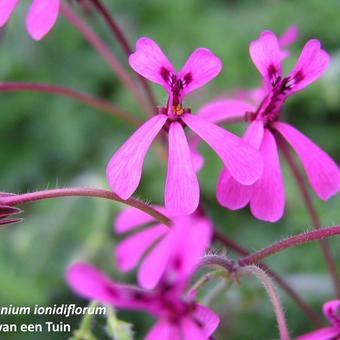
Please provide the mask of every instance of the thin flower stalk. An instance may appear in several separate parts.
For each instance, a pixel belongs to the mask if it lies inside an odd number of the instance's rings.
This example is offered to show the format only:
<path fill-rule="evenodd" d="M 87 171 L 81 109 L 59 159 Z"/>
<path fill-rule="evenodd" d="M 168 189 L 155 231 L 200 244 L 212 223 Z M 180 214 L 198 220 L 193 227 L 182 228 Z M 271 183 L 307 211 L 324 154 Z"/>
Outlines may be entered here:
<path fill-rule="evenodd" d="M 91 30 L 89 26 L 74 13 L 70 6 L 64 4 L 61 5 L 61 13 L 70 24 L 83 35 L 83 36 L 98 53 L 107 63 L 134 97 L 136 101 L 146 113 L 150 110 L 149 109 L 139 91 L 138 87 L 136 86 L 134 81 L 126 71 L 112 52 L 100 38 Z"/>
<path fill-rule="evenodd" d="M 257 264 L 269 274 L 272 278 L 291 298 L 297 305 L 309 320 L 315 325 L 320 326 L 321 322 L 319 316 L 315 312 L 302 298 L 288 283 L 288 282 L 268 266 L 262 263 Z M 250 254 L 248 250 L 242 247 L 237 243 L 235 241 L 231 240 L 226 236 L 215 230 L 214 233 L 214 238 L 225 246 L 237 253 L 243 256 L 246 256 Z"/>
<path fill-rule="evenodd" d="M 238 261 L 238 264 L 241 266 L 253 264 L 258 263 L 264 259 L 272 255 L 287 249 L 293 247 L 313 241 L 317 240 L 321 240 L 335 236 L 340 234 L 340 226 L 333 226 L 335 227 L 322 228 L 315 230 L 310 231 L 297 235 L 288 238 L 275 243 L 270 246 L 263 249 L 255 252 L 245 257 Z"/>
<path fill-rule="evenodd" d="M 259 279 L 259 280 L 264 287 L 272 303 L 276 318 L 279 330 L 280 340 L 290 340 L 289 332 L 287 326 L 283 310 L 281 305 L 280 300 L 276 292 L 272 282 L 269 276 L 265 272 L 265 271 L 258 267 L 254 265 L 249 265 L 251 266 L 246 266 L 239 269 L 238 273 L 242 275 L 252 275 Z"/>
<path fill-rule="evenodd" d="M 283 155 L 286 160 L 296 182 L 298 188 L 300 192 L 314 228 L 317 229 L 321 228 L 320 218 L 319 220 L 318 214 L 314 206 L 304 181 L 303 177 L 294 160 L 289 150 L 284 141 L 280 140 L 279 147 Z M 328 244 L 326 240 L 320 239 L 320 245 L 321 249 L 330 274 L 332 279 L 337 298 L 340 298 L 340 282 L 337 273 L 335 261 L 332 255 Z"/>
<path fill-rule="evenodd" d="M 120 119 L 125 122 L 131 124 L 135 126 L 140 124 L 139 119 L 135 117 L 131 114 L 118 107 L 114 106 L 108 102 L 99 98 L 93 96 L 70 88 L 42 83 L 20 82 L 0 82 L 0 92 L 15 92 L 24 91 L 46 93 L 63 96 L 66 97 L 71 98 L 96 109 L 98 109 L 115 117 Z"/>
<path fill-rule="evenodd" d="M 129 42 L 124 33 L 119 26 L 105 6 L 100 0 L 90 0 L 97 11 L 103 18 L 106 23 L 113 34 L 116 38 L 118 42 L 121 46 L 126 55 L 129 56 L 132 52 Z M 142 85 L 152 108 L 156 108 L 157 104 L 155 98 L 151 89 L 147 81 L 143 77 L 137 76 Z M 154 114 L 151 110 L 150 115 Z"/>
<path fill-rule="evenodd" d="M 110 191 L 105 190 L 101 189 L 87 188 L 62 188 L 57 189 L 47 190 L 29 193 L 14 195 L 0 197 L 0 205 L 14 206 L 32 202 L 42 200 L 55 198 L 62 197 L 78 196 L 83 197 L 93 197 L 102 198 L 119 202 L 141 210 L 156 219 L 161 223 L 165 225 L 170 226 L 171 222 L 168 218 L 150 206 L 143 202 L 132 197 L 126 200 L 122 200 L 115 194 Z"/>

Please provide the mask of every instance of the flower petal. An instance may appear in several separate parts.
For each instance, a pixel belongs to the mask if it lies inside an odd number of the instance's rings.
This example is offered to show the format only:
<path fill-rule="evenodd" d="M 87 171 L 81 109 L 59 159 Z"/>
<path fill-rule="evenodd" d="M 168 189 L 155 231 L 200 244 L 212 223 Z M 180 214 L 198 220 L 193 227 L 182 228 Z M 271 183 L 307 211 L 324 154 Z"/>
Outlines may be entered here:
<path fill-rule="evenodd" d="M 188 215 L 196 210 L 199 202 L 199 186 L 196 174 L 194 170 L 190 151 L 187 140 L 182 127 L 179 122 L 171 122 L 169 130 L 169 140 L 168 172 L 167 175 L 165 189 L 165 203 L 166 209 L 170 212 L 172 216 L 181 215 Z"/>
<path fill-rule="evenodd" d="M 181 337 L 177 338 L 179 339 L 184 340 L 207 340 L 207 338 L 204 333 L 203 329 L 200 328 L 199 324 L 195 323 L 193 319 L 187 316 L 188 317 L 183 317 L 180 321 L 180 331 Z"/>
<path fill-rule="evenodd" d="M 309 181 L 313 189 L 320 199 L 327 200 L 334 195 L 340 190 L 340 173 L 339 168 L 335 162 L 320 148 L 304 135 L 292 126 L 282 122 L 278 122 L 274 124 L 274 126 L 293 148 L 300 159 L 304 168 Z"/>
<path fill-rule="evenodd" d="M 180 337 L 178 332 L 178 328 L 175 323 L 171 323 L 161 319 L 161 320 L 157 322 L 147 334 L 145 339 L 148 340 L 175 340 L 180 339 Z"/>
<path fill-rule="evenodd" d="M 216 196 L 218 201 L 220 205 L 228 209 L 233 210 L 237 210 L 242 208 L 246 206 L 249 202 L 251 195 L 252 190 L 252 186 L 243 185 L 238 182 L 230 176 L 228 170 L 223 169 L 219 177 L 217 184 Z"/>
<path fill-rule="evenodd" d="M 151 39 L 147 37 L 143 37 L 137 40 L 136 47 L 136 52 L 135 52 L 129 56 L 129 63 L 132 68 L 138 73 L 144 77 L 162 86 L 167 90 L 170 90 L 169 79 L 167 78 L 171 77 L 171 74 L 176 75 L 176 71 L 163 52 L 157 44 Z"/>
<path fill-rule="evenodd" d="M 132 207 L 126 207 L 122 211 L 118 213 L 116 219 L 114 220 L 114 224 L 116 233 L 124 233 L 136 228 L 140 227 L 145 224 L 152 222 L 155 222 L 155 218 L 136 208 Z M 163 214 L 168 215 L 166 211 L 163 207 L 157 206 L 152 207 Z"/>
<path fill-rule="evenodd" d="M 172 228 L 163 239 L 147 254 L 145 258 L 141 264 L 137 276 L 138 282 L 140 286 L 146 289 L 152 289 L 156 286 L 164 272 L 168 262 L 168 259 L 172 250 L 172 238 L 168 236 L 170 236 L 172 232 Z"/>
<path fill-rule="evenodd" d="M 225 99 L 227 100 L 220 99 L 222 100 L 216 100 L 208 103 L 201 107 L 198 112 L 197 115 L 214 123 L 219 123 L 224 121 L 228 122 L 238 118 L 244 118 L 247 112 L 256 112 L 256 107 L 247 102 L 241 100 Z"/>
<path fill-rule="evenodd" d="M 291 25 L 278 39 L 280 47 L 286 47 L 292 44 L 297 41 L 298 35 L 298 30 L 296 26 L 295 25 Z"/>
<path fill-rule="evenodd" d="M 172 243 L 172 248 L 166 271 L 167 280 L 184 281 L 188 279 L 195 269 L 205 251 L 210 245 L 212 234 L 212 224 L 207 218 L 198 218 L 191 216 L 183 216 L 175 219 L 171 233 L 168 233 Z"/>
<path fill-rule="evenodd" d="M 211 147 L 222 160 L 232 177 L 241 184 L 248 185 L 252 184 L 261 176 L 263 169 L 263 163 L 260 153 L 254 148 L 246 143 L 240 138 L 221 128 L 212 123 L 193 115 L 183 115 L 182 120 L 197 134 Z"/>
<path fill-rule="evenodd" d="M 128 199 L 136 189 L 140 181 L 143 163 L 146 154 L 152 142 L 168 118 L 164 115 L 156 115 L 143 124 L 137 131 L 135 131 L 113 156 L 108 164 L 106 171 L 106 175 L 110 186 L 117 195 L 123 199 Z"/>
<path fill-rule="evenodd" d="M 197 218 L 192 216 L 186 216 L 174 218 L 172 227 L 167 234 L 145 258 L 139 269 L 138 276 L 138 281 L 143 288 L 150 289 L 154 288 L 161 279 L 169 284 L 175 284 L 180 286 L 181 282 L 185 284 L 187 279 L 192 274 L 204 252 L 210 243 L 212 235 L 212 226 L 209 220 L 201 218 Z"/>
<path fill-rule="evenodd" d="M 73 265 L 67 270 L 66 279 L 68 283 L 75 292 L 86 299 L 97 300 L 103 303 L 108 303 L 120 308 L 137 309 L 143 309 L 150 310 L 152 306 L 150 303 L 153 298 L 151 293 L 120 284 L 118 284 L 112 281 L 94 267 L 86 263 L 79 262 Z"/>
<path fill-rule="evenodd" d="M 236 181 L 230 174 L 227 169 L 224 168 L 221 173 L 218 180 L 216 193 L 218 202 L 223 206 L 231 210 L 236 210 L 245 207 L 249 202 L 251 196 L 252 190 L 252 186 L 243 185 Z M 255 120 L 250 124 L 243 137 L 243 140 L 247 142 L 251 145 L 257 149 L 259 149 L 262 142 L 264 131 L 263 124 L 261 120 Z"/>
<path fill-rule="evenodd" d="M 0 3 L 0 27 L 4 26 L 8 20 L 18 3 L 18 0 L 2 0 Z"/>
<path fill-rule="evenodd" d="M 50 1 L 42 0 L 34 0 L 29 10 L 28 15 L 26 19 L 26 26 L 27 30 L 33 39 L 38 40 L 42 39 L 50 30 L 54 25 L 58 17 L 59 10 L 60 6 L 60 0 L 48 0 Z"/>
<path fill-rule="evenodd" d="M 329 64 L 329 57 L 328 53 L 321 49 L 321 45 L 319 41 L 315 39 L 307 41 L 301 53 L 296 65 L 289 75 L 290 79 L 291 87 L 290 93 L 294 93 L 304 88 L 322 76 Z"/>
<path fill-rule="evenodd" d="M 220 319 L 218 315 L 210 309 L 202 305 L 196 303 L 195 307 L 195 311 L 193 315 L 194 318 L 199 321 L 203 328 L 204 333 L 207 338 L 211 336 L 219 325 Z"/>
<path fill-rule="evenodd" d="M 196 135 L 194 135 L 190 140 L 189 146 L 191 153 L 191 157 L 194 169 L 197 174 L 201 169 L 203 166 L 205 161 L 203 156 L 197 150 L 199 146 L 200 138 Z"/>
<path fill-rule="evenodd" d="M 266 221 L 275 222 L 282 217 L 284 210 L 285 199 L 283 183 L 277 147 L 274 137 L 269 130 L 265 129 L 263 140 L 260 150 L 263 156 L 264 164 L 264 169 L 262 177 L 253 185 L 252 193 L 250 201 L 250 207 L 253 215 L 257 218 Z"/>
<path fill-rule="evenodd" d="M 125 272 L 132 270 L 136 266 L 143 255 L 151 245 L 155 242 L 161 237 L 166 234 L 169 229 L 163 225 L 157 225 L 146 229 L 126 238 L 116 246 L 115 250 L 115 254 L 117 266 L 120 271 Z"/>
<path fill-rule="evenodd" d="M 340 308 L 340 300 L 333 300 L 328 302 L 323 305 L 323 312 L 324 314 L 330 322 L 330 323 L 334 325 L 334 327 L 338 327 L 340 324 L 340 316 L 338 315 L 338 311 Z"/>
<path fill-rule="evenodd" d="M 297 337 L 296 340 L 335 340 L 340 334 L 340 332 L 336 329 L 333 327 L 328 327 L 326 328 L 322 328 L 318 330 L 311 332 L 301 336 Z"/>
<path fill-rule="evenodd" d="M 178 75 L 178 79 L 182 80 L 183 86 L 183 94 L 187 94 L 192 91 L 196 89 L 201 87 L 217 76 L 220 72 L 222 68 L 222 63 L 220 59 L 212 53 L 209 49 L 203 48 L 198 48 L 192 53 L 185 64 L 182 68 Z"/>
<path fill-rule="evenodd" d="M 281 60 L 282 56 L 278 40 L 274 33 L 270 31 L 264 31 L 257 40 L 251 42 L 249 50 L 251 58 L 253 62 L 264 79 L 266 84 L 269 88 L 273 86 L 276 82 L 278 78 L 282 76 Z"/>

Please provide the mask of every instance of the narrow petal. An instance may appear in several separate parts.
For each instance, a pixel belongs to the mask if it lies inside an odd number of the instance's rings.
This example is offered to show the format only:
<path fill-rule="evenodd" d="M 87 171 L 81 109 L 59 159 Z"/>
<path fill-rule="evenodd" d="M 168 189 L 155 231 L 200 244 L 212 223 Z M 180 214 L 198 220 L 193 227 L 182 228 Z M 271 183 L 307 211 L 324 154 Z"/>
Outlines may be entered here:
<path fill-rule="evenodd" d="M 126 207 L 122 211 L 118 213 L 116 219 L 114 220 L 114 224 L 116 233 L 124 233 L 136 228 L 140 227 L 145 224 L 155 221 L 153 217 L 138 209 L 133 207 Z M 168 214 L 164 208 L 159 206 L 153 206 L 156 210 L 168 216 Z"/>
<path fill-rule="evenodd" d="M 291 25 L 278 39 L 280 47 L 286 47 L 295 43 L 298 37 L 298 30 L 296 26 L 295 25 Z"/>
<path fill-rule="evenodd" d="M 154 288 L 161 279 L 169 284 L 173 284 L 180 285 L 181 282 L 185 283 L 195 269 L 201 257 L 211 242 L 212 232 L 212 225 L 207 219 L 197 218 L 190 216 L 177 217 L 173 219 L 173 226 L 167 234 L 145 258 L 139 269 L 138 276 L 138 282 L 143 288 L 150 289 Z"/>
<path fill-rule="evenodd" d="M 329 64 L 329 57 L 328 53 L 321 49 L 321 45 L 319 41 L 315 39 L 307 41 L 301 53 L 296 65 L 289 75 L 290 80 L 289 83 L 291 87 L 291 93 L 296 92 L 304 88 L 313 82 L 320 78 L 327 68 Z"/>
<path fill-rule="evenodd" d="M 252 186 L 243 185 L 236 181 L 230 174 L 227 169 L 223 169 L 219 177 L 217 185 L 217 189 L 216 193 L 218 202 L 223 206 L 231 210 L 236 210 L 245 207 L 249 202 L 251 196 L 252 190 Z M 242 139 L 257 149 L 259 149 L 263 139 L 264 129 L 262 121 L 256 120 L 251 123 L 245 133 Z"/>
<path fill-rule="evenodd" d="M 60 0 L 48 0 L 50 1 L 42 0 L 33 0 L 32 4 L 29 10 L 28 15 L 26 19 L 26 26 L 27 30 L 33 39 L 38 40 L 42 39 L 50 30 L 54 25 L 57 19 L 59 11 L 60 4 Z"/>
<path fill-rule="evenodd" d="M 189 317 L 183 317 L 180 321 L 180 331 L 181 335 L 180 340 L 207 340 L 207 338 L 204 333 L 202 329 L 197 323 L 195 323 L 193 319 Z"/>
<path fill-rule="evenodd" d="M 185 64 L 182 68 L 177 77 L 182 81 L 183 87 L 183 94 L 187 94 L 192 91 L 196 89 L 201 87 L 217 76 L 220 72 L 222 68 L 222 63 L 220 59 L 212 53 L 209 49 L 203 48 L 198 48 L 192 53 Z"/>
<path fill-rule="evenodd" d="M 318 330 L 311 332 L 301 336 L 297 337 L 296 340 L 335 340 L 339 335 L 340 337 L 340 333 L 336 328 L 332 327 L 328 327 L 326 328 L 322 328 Z"/>
<path fill-rule="evenodd" d="M 222 160 L 225 166 L 233 178 L 240 183 L 246 185 L 251 185 L 261 176 L 263 169 L 263 164 L 261 155 L 256 149 L 246 143 L 240 138 L 219 127 L 212 123 L 193 115 L 184 115 L 182 118 L 185 123 L 211 147 Z"/>
<path fill-rule="evenodd" d="M 254 106 L 249 103 L 245 101 L 239 100 L 227 99 L 229 100 L 216 100 L 208 103 L 201 107 L 198 112 L 197 115 L 209 121 L 214 123 L 227 122 L 231 121 L 235 119 L 245 118 L 247 112 L 255 112 L 256 110 L 255 106 Z"/>
<path fill-rule="evenodd" d="M 137 276 L 138 282 L 140 286 L 146 289 L 152 289 L 156 286 L 164 272 L 167 265 L 170 254 L 172 250 L 172 238 L 168 236 L 172 234 L 172 228 L 167 234 L 167 236 L 162 239 L 149 254 L 147 254 L 140 267 Z"/>
<path fill-rule="evenodd" d="M 200 139 L 197 135 L 194 135 L 190 140 L 189 146 L 191 153 L 191 157 L 194 169 L 197 174 L 201 169 L 203 166 L 205 161 L 203 156 L 198 152 L 198 150 Z"/>
<path fill-rule="evenodd" d="M 171 75 L 176 75 L 176 71 L 163 52 L 157 44 L 151 39 L 146 37 L 143 37 L 137 40 L 136 47 L 136 51 L 129 56 L 129 63 L 132 68 L 138 73 L 144 77 L 162 86 L 167 90 L 171 89 L 170 88 L 169 82 Z"/>
<path fill-rule="evenodd" d="M 208 308 L 202 305 L 198 304 L 196 304 L 195 308 L 195 312 L 193 313 L 193 317 L 202 325 L 204 333 L 207 338 L 211 336 L 219 325 L 220 319 L 218 315 L 214 312 Z"/>
<path fill-rule="evenodd" d="M 313 189 L 320 199 L 327 200 L 334 195 L 340 190 L 340 173 L 339 168 L 335 162 L 320 148 L 304 135 L 292 126 L 282 122 L 277 122 L 274 126 L 293 148 L 300 159 L 304 168 L 309 181 Z"/>
<path fill-rule="evenodd" d="M 340 308 L 340 300 L 333 300 L 328 302 L 323 305 L 323 312 L 324 314 L 330 322 L 332 324 L 336 327 L 338 327 L 340 324 L 340 317 L 338 313 L 338 311 Z"/>
<path fill-rule="evenodd" d="M 8 20 L 18 3 L 18 0 L 3 0 L 1 1 L 0 2 L 0 27 L 4 26 Z"/>
<path fill-rule="evenodd" d="M 150 293 L 124 285 L 118 284 L 112 281 L 94 267 L 85 263 L 80 262 L 71 266 L 68 270 L 66 275 L 66 279 L 68 283 L 75 292 L 86 299 L 97 300 L 103 303 L 108 303 L 120 308 L 137 309 L 145 308 L 147 310 L 151 310 L 151 304 L 152 296 Z"/>
<path fill-rule="evenodd" d="M 164 320 L 161 320 L 156 323 L 148 333 L 145 339 L 148 340 L 175 340 L 180 339 L 178 332 L 178 328 L 175 323 L 170 323 Z"/>
<path fill-rule="evenodd" d="M 165 188 L 165 203 L 166 209 L 170 212 L 172 216 L 181 215 L 188 215 L 196 210 L 199 202 L 199 186 L 196 174 L 193 167 L 190 151 L 187 140 L 182 127 L 179 122 L 172 122 L 169 129 L 169 146 L 168 169 Z"/>
<path fill-rule="evenodd" d="M 115 193 L 123 199 L 128 199 L 136 189 L 140 181 L 141 177 L 143 162 L 146 154 L 152 142 L 168 118 L 164 115 L 156 115 L 143 124 L 121 147 L 112 157 L 106 169 L 106 175 L 110 186 Z"/>
<path fill-rule="evenodd" d="M 120 271 L 125 272 L 132 270 L 138 263 L 143 255 L 147 250 L 155 242 L 161 237 L 165 235 L 169 229 L 163 225 L 157 225 L 146 229 L 126 238 L 116 246 L 115 250 L 115 254 L 117 266 Z"/>
<path fill-rule="evenodd" d="M 231 177 L 227 169 L 223 169 L 220 175 L 217 183 L 217 187 L 216 194 L 217 200 L 221 206 L 231 210 L 237 210 L 242 208 L 246 206 L 249 202 L 251 195 L 252 190 L 252 186 L 247 186 L 241 184 Z"/>
<path fill-rule="evenodd" d="M 212 224 L 207 218 L 198 218 L 190 216 L 182 216 L 184 217 L 179 217 L 174 220 L 174 225 L 170 233 L 168 233 L 170 239 L 171 237 L 172 248 L 167 267 L 166 274 L 170 280 L 180 281 L 184 281 L 188 279 L 195 269 L 204 253 L 210 244 L 212 235 Z"/>
<path fill-rule="evenodd" d="M 269 130 L 265 129 L 263 141 L 260 150 L 263 156 L 264 166 L 263 174 L 259 180 L 253 185 L 250 202 L 250 206 L 252 213 L 255 217 L 264 221 L 275 222 L 282 217 L 284 210 L 285 199 L 283 183 L 277 147 L 274 137 Z"/>
<path fill-rule="evenodd" d="M 268 87 L 273 86 L 276 82 L 278 78 L 282 76 L 281 59 L 281 52 L 278 40 L 274 33 L 269 31 L 264 31 L 257 40 L 251 42 L 249 50 L 251 58 L 253 62 L 264 79 Z"/>

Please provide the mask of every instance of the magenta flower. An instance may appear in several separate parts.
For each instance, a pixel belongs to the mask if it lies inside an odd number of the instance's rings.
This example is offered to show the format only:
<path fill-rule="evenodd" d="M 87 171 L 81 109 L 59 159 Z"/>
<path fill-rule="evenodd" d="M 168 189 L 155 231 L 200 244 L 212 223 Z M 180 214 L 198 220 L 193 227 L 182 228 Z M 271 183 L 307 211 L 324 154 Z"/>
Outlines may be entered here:
<path fill-rule="evenodd" d="M 155 287 L 166 269 L 167 262 L 169 257 L 173 251 L 178 251 L 178 246 L 171 248 L 176 242 L 176 237 L 178 244 L 185 245 L 178 236 L 177 229 L 189 230 L 193 228 L 197 229 L 197 233 L 192 233 L 195 235 L 200 232 L 207 233 L 204 238 L 208 243 L 204 245 L 204 249 L 209 246 L 213 230 L 211 222 L 206 218 L 201 216 L 197 213 L 192 215 L 179 218 L 174 218 L 174 227 L 170 228 L 162 224 L 157 223 L 152 217 L 137 209 L 129 207 L 123 210 L 117 217 L 115 221 L 115 229 L 117 233 L 135 232 L 128 236 L 117 245 L 115 249 L 115 255 L 118 268 L 123 272 L 127 272 L 133 269 L 140 263 L 138 274 L 138 283 L 144 288 L 150 289 Z M 164 208 L 158 207 L 154 207 L 161 212 L 170 217 Z"/>
<path fill-rule="evenodd" d="M 340 172 L 338 166 L 326 153 L 300 132 L 290 125 L 279 121 L 281 108 L 287 98 L 304 88 L 319 78 L 327 68 L 329 61 L 329 56 L 320 46 L 320 42 L 314 39 L 307 42 L 302 51 L 297 63 L 289 75 L 283 78 L 281 66 L 282 52 L 277 38 L 272 32 L 266 31 L 261 34 L 259 39 L 250 44 L 250 55 L 255 65 L 261 74 L 265 85 L 266 93 L 257 109 L 253 104 L 239 100 L 225 102 L 221 101 L 208 104 L 219 108 L 219 115 L 211 116 L 209 120 L 220 121 L 231 117 L 232 112 L 237 116 L 246 116 L 252 121 L 243 138 L 249 143 L 261 151 L 264 162 L 264 169 L 262 177 L 252 185 L 243 185 L 235 181 L 226 168 L 221 173 L 217 187 L 217 198 L 221 205 L 233 210 L 241 208 L 249 203 L 253 216 L 266 221 L 275 222 L 283 216 L 285 202 L 283 182 L 276 141 L 277 134 L 283 137 L 296 152 L 303 166 L 311 186 L 320 199 L 326 200 L 339 191 L 340 187 Z M 214 110 L 208 107 L 200 114 L 205 117 Z"/>
<path fill-rule="evenodd" d="M 42 39 L 50 30 L 54 25 L 57 19 L 59 11 L 60 4 L 60 0 L 33 0 L 29 10 L 28 14 L 26 18 L 26 27 L 28 32 L 33 39 L 38 40 Z M 0 5 L 0 27 L 4 26 L 7 22 L 12 14 L 19 1 L 20 0 L 1 0 Z"/>
<path fill-rule="evenodd" d="M 323 312 L 325 316 L 329 321 L 331 325 L 330 327 L 325 327 L 320 329 L 298 337 L 297 336 L 296 340 L 335 340 L 340 338 L 340 318 L 337 312 L 340 306 L 340 300 L 334 300 L 330 301 L 323 305 Z"/>
<path fill-rule="evenodd" d="M 127 199 L 134 193 L 140 181 L 144 158 L 152 142 L 163 127 L 169 132 L 168 143 L 169 147 L 168 170 L 165 187 L 165 207 L 172 214 L 182 215 L 191 213 L 196 210 L 199 200 L 199 186 L 190 151 L 184 131 L 184 126 L 188 126 L 212 148 L 222 160 L 231 175 L 236 181 L 246 185 L 254 183 L 260 176 L 262 172 L 262 161 L 258 152 L 239 138 L 219 127 L 199 117 L 190 114 L 190 110 L 183 108 L 183 99 L 186 95 L 205 84 L 219 74 L 223 63 L 209 50 L 202 48 L 196 49 L 191 55 L 178 74 L 174 68 L 156 43 L 150 39 L 145 37 L 137 40 L 136 51 L 129 58 L 130 66 L 141 75 L 148 79 L 161 85 L 168 93 L 167 106 L 140 127 L 113 156 L 107 167 L 107 176 L 109 184 L 114 192 L 122 198 Z"/>
<path fill-rule="evenodd" d="M 113 282 L 90 265 L 82 263 L 73 264 L 67 273 L 67 280 L 70 286 L 80 295 L 88 299 L 94 299 L 106 304 L 111 304 L 117 308 L 141 310 L 155 316 L 158 320 L 146 336 L 147 340 L 193 340 L 204 340 L 209 338 L 218 326 L 219 320 L 218 316 L 206 307 L 195 302 L 193 294 L 183 294 L 194 271 L 210 240 L 210 227 L 202 225 L 186 225 L 177 223 L 172 228 L 167 244 L 163 247 L 165 259 L 160 257 L 154 260 L 155 267 L 164 266 L 164 270 L 157 287 L 153 290 L 144 290 Z M 149 275 L 154 275 L 156 268 L 150 267 Z"/>

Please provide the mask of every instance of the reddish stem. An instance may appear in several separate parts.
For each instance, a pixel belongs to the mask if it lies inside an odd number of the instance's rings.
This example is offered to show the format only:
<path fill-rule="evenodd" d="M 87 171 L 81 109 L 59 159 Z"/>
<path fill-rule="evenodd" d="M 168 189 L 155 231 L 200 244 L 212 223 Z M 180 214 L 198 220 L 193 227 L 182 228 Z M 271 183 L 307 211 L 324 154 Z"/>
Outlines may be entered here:
<path fill-rule="evenodd" d="M 278 138 L 279 142 L 279 146 L 282 153 L 288 164 L 288 165 L 292 172 L 302 197 L 308 213 L 310 217 L 312 223 L 315 229 L 319 229 L 321 226 L 320 220 L 311 198 L 310 196 L 303 177 L 294 160 L 284 140 L 279 136 Z M 336 265 L 331 253 L 327 240 L 320 240 L 320 246 L 327 266 L 332 279 L 336 295 L 339 300 L 340 296 L 340 284 L 339 279 L 337 275 Z"/>
<path fill-rule="evenodd" d="M 11 196 L 0 197 L 0 204 L 3 205 L 14 206 L 36 201 L 54 198 L 63 197 L 75 196 L 88 197 L 93 197 L 102 198 L 115 201 L 129 205 L 142 211 L 158 220 L 161 223 L 170 226 L 171 222 L 168 218 L 150 206 L 132 197 L 126 200 L 123 200 L 113 193 L 113 192 L 101 189 L 87 188 L 64 188 L 62 189 L 56 189 L 33 192 L 33 193 L 20 194 Z"/>
<path fill-rule="evenodd" d="M 267 265 L 260 263 L 259 267 L 266 271 L 281 287 L 296 303 L 309 320 L 317 326 L 321 326 L 321 322 L 318 315 L 314 311 L 299 295 L 282 277 L 272 270 Z M 228 248 L 243 256 L 246 256 L 250 254 L 248 250 L 242 247 L 234 241 L 228 238 L 219 232 L 220 231 L 214 230 L 214 238 L 220 242 Z"/>
<path fill-rule="evenodd" d="M 240 260 L 238 262 L 240 266 L 248 265 L 257 263 L 270 256 L 276 253 L 280 252 L 289 248 L 313 241 L 325 239 L 340 234 L 340 226 L 334 226 L 336 227 L 323 228 L 306 232 L 304 233 L 293 236 L 275 243 L 267 247 L 248 255 Z"/>
<path fill-rule="evenodd" d="M 110 113 L 111 115 L 136 126 L 140 125 L 140 120 L 136 118 L 129 113 L 117 107 L 112 105 L 106 101 L 92 96 L 69 88 L 41 83 L 8 82 L 4 83 L 0 83 L 0 92 L 13 92 L 22 91 L 39 92 L 46 93 L 68 97 L 93 107 L 107 113 Z"/>
<path fill-rule="evenodd" d="M 107 63 L 117 75 L 136 100 L 137 103 L 144 109 L 146 113 L 149 113 L 149 108 L 144 101 L 140 94 L 135 82 L 129 75 L 112 52 L 106 45 L 90 28 L 86 23 L 77 16 L 69 6 L 64 3 L 61 6 L 61 12 L 68 22 L 83 35 L 83 36 L 98 53 Z"/>
<path fill-rule="evenodd" d="M 126 55 L 129 56 L 132 52 L 129 44 L 127 39 L 115 20 L 113 18 L 110 13 L 100 0 L 90 0 L 99 13 L 102 17 L 121 46 Z M 150 87 L 148 83 L 144 77 L 138 75 L 138 77 L 150 102 L 151 108 L 154 109 L 156 108 L 156 102 L 154 96 Z M 154 112 L 150 112 L 151 116 Z"/>

